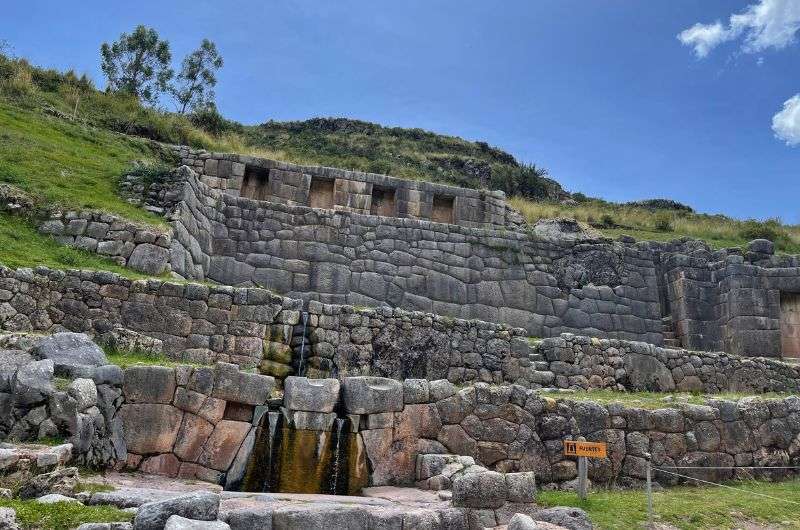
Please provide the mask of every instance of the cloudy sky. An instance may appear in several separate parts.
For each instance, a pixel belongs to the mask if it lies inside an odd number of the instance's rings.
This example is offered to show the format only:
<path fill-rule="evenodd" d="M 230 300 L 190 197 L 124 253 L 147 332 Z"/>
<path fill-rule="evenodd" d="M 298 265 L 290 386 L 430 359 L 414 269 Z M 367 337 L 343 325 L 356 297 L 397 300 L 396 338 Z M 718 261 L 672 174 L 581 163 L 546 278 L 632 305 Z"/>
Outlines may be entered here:
<path fill-rule="evenodd" d="M 778 216 L 787 222 L 800 223 L 800 64 L 800 0 L 503 0 L 408 0 L 400 3 L 381 0 L 233 0 L 229 1 L 191 0 L 119 2 L 30 0 L 4 5 L 0 36 L 12 44 L 15 52 L 39 64 L 88 72 L 102 86 L 98 47 L 141 22 L 157 29 L 170 43 L 178 59 L 207 37 L 216 41 L 226 60 L 217 91 L 219 108 L 228 116 L 246 123 L 325 116 L 347 116 L 396 126 L 419 127 L 489 142 L 513 153 L 518 159 L 544 166 L 568 189 L 619 201 L 656 197 L 675 198 L 705 212 L 760 218 Z"/>

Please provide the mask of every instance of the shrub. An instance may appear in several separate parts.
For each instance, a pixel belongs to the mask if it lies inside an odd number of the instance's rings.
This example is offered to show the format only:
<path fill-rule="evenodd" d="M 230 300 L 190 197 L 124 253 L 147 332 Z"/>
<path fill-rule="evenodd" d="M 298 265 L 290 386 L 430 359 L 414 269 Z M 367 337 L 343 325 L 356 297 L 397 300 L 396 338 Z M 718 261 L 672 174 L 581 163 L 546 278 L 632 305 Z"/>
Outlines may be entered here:
<path fill-rule="evenodd" d="M 662 214 L 656 216 L 654 223 L 654 230 L 662 232 L 673 232 L 674 228 L 671 221 L 671 217 L 666 214 Z"/>
<path fill-rule="evenodd" d="M 601 217 L 600 222 L 600 226 L 607 228 L 613 228 L 617 226 L 617 224 L 613 216 L 607 213 L 603 213 Z"/>
<path fill-rule="evenodd" d="M 766 239 L 778 244 L 788 241 L 789 237 L 787 233 L 778 219 L 769 219 L 762 222 L 752 219 L 743 222 L 740 229 L 740 236 L 746 240 L 761 239 Z"/>

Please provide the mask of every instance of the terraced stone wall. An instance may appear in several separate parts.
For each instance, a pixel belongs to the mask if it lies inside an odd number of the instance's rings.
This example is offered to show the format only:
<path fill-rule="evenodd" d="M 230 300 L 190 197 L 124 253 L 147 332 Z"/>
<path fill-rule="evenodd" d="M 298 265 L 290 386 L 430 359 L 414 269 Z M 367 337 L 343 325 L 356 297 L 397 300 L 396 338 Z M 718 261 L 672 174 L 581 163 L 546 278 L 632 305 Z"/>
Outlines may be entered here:
<path fill-rule="evenodd" d="M 227 285 L 262 285 L 284 295 L 308 301 L 361 306 L 389 306 L 435 313 L 450 317 L 498 322 L 526 329 L 531 336 L 551 336 L 569 332 L 662 343 L 663 337 L 654 255 L 647 245 L 597 240 L 557 240 L 517 231 L 486 230 L 413 219 L 398 219 L 280 204 L 238 197 L 212 189 L 189 174 L 184 187 L 184 198 L 170 215 L 174 228 L 172 269 L 187 278 L 212 280 Z"/>
<path fill-rule="evenodd" d="M 30 331 L 49 332 L 67 330 L 101 336 L 120 327 L 163 341 L 163 350 L 174 357 L 200 362 L 230 361 L 245 367 L 257 366 L 262 359 L 265 350 L 289 352 L 293 326 L 299 322 L 301 302 L 280 297 L 262 289 L 177 283 L 159 280 L 130 280 L 108 272 L 78 271 L 58 271 L 42 267 L 16 270 L 0 267 L 0 328 L 11 331 Z"/>

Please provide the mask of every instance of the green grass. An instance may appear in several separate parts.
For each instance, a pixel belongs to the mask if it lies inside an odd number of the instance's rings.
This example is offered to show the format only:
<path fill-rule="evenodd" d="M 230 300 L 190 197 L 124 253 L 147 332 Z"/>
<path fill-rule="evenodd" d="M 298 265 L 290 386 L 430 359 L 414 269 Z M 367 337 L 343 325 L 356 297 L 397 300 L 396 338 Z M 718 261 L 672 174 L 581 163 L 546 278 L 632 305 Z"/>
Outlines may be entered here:
<path fill-rule="evenodd" d="M 78 527 L 81 523 L 92 522 L 123 522 L 132 520 L 133 514 L 118 509 L 110 506 L 86 506 L 76 503 L 41 504 L 31 500 L 0 500 L 0 507 L 10 507 L 16 511 L 18 521 L 24 529 L 51 530 L 68 530 Z"/>
<path fill-rule="evenodd" d="M 105 352 L 109 363 L 117 365 L 124 369 L 131 366 L 142 365 L 154 365 L 172 367 L 183 365 L 198 366 L 198 364 L 172 359 L 163 354 L 156 354 L 144 352 L 122 352 L 106 347 Z"/>
<path fill-rule="evenodd" d="M 797 502 L 800 497 L 800 480 L 776 483 L 759 481 L 737 482 L 729 485 L 748 491 L 742 492 L 719 487 L 702 487 L 686 486 L 674 487 L 654 493 L 653 505 L 657 523 L 668 524 L 684 530 L 728 529 L 744 527 L 742 523 L 769 524 L 769 528 L 800 529 L 800 505 L 772 500 L 747 493 L 754 492 Z M 545 506 L 576 506 L 585 510 L 598 530 L 627 530 L 643 528 L 647 520 L 646 497 L 643 491 L 629 490 L 598 490 L 590 493 L 586 501 L 582 503 L 574 492 L 540 491 L 537 496 L 537 502 Z"/>
<path fill-rule="evenodd" d="M 619 402 L 627 406 L 652 410 L 660 408 L 674 407 L 684 403 L 701 405 L 710 399 L 719 399 L 736 401 L 744 397 L 755 396 L 751 393 L 742 393 L 728 392 L 716 394 L 708 394 L 677 392 L 671 393 L 643 392 L 622 392 L 605 390 L 598 390 L 571 392 L 539 392 L 540 396 L 575 401 L 591 401 L 603 404 Z M 762 399 L 782 399 L 795 394 L 783 393 L 765 393 L 756 395 Z"/>
<path fill-rule="evenodd" d="M 76 487 L 76 492 L 84 492 L 93 494 L 94 493 L 115 491 L 115 487 L 109 484 L 100 483 L 88 481 L 79 481 Z"/>
<path fill-rule="evenodd" d="M 11 214 L 0 212 L 0 263 L 12 268 L 23 267 L 33 267 L 41 265 L 56 269 L 76 269 L 105 270 L 118 273 L 126 277 L 135 279 L 147 277 L 132 270 L 118 265 L 111 260 L 95 254 L 61 245 L 50 237 L 39 233 L 26 219 Z"/>
<path fill-rule="evenodd" d="M 116 192 L 117 181 L 135 159 L 155 164 L 157 158 L 147 142 L 84 126 L 19 108 L 0 100 L 0 181 L 18 186 L 47 204 L 79 209 L 97 209 L 117 214 L 131 220 L 163 225 L 164 221 L 157 216 L 124 201 Z"/>

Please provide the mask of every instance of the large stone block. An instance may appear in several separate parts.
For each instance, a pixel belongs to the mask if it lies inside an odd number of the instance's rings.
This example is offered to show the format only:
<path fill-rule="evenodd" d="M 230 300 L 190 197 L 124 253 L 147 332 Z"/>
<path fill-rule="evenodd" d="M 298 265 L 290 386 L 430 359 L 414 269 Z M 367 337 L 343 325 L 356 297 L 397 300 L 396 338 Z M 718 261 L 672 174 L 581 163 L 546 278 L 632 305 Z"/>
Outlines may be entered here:
<path fill-rule="evenodd" d="M 216 424 L 214 430 L 207 440 L 198 461 L 200 465 L 221 471 L 227 471 L 238 451 L 241 445 L 251 428 L 249 423 L 226 420 L 223 420 Z"/>
<path fill-rule="evenodd" d="M 392 379 L 368 376 L 346 377 L 343 383 L 343 396 L 345 408 L 349 414 L 368 414 L 399 411 L 403 409 L 403 387 L 400 382 Z"/>
<path fill-rule="evenodd" d="M 328 413 L 332 412 L 339 399 L 340 385 L 338 379 L 309 379 L 305 377 L 289 376 L 284 381 L 284 406 L 290 410 Z"/>
<path fill-rule="evenodd" d="M 165 500 L 146 503 L 138 508 L 133 525 L 135 530 L 163 530 L 170 517 L 176 515 L 200 521 L 213 521 L 217 519 L 220 501 L 219 495 L 208 492 L 197 492 Z"/>
<path fill-rule="evenodd" d="M 171 452 L 181 425 L 183 414 L 180 410 L 170 405 L 160 404 L 125 404 L 121 408 L 120 414 L 123 422 L 125 441 L 129 452 L 142 455 Z"/>
<path fill-rule="evenodd" d="M 157 366 L 134 366 L 125 370 L 124 375 L 123 392 L 127 403 L 168 403 L 172 402 L 176 387 L 175 372 L 172 368 Z"/>
<path fill-rule="evenodd" d="M 136 246 L 127 261 L 127 266 L 141 272 L 153 275 L 158 275 L 162 273 L 166 267 L 169 259 L 169 250 L 149 243 L 143 243 Z"/>
<path fill-rule="evenodd" d="M 47 360 L 35 361 L 19 368 L 13 377 L 11 385 L 14 402 L 19 405 L 32 405 L 43 401 L 55 391 L 52 385 L 54 370 L 54 364 L 52 360 L 46 359 Z"/>
<path fill-rule="evenodd" d="M 78 367 L 85 366 L 90 366 L 94 367 L 108 364 L 105 354 L 86 334 L 80 333 L 63 332 L 53 334 L 41 340 L 34 350 L 34 355 L 41 359 L 49 359 L 53 361 L 56 374 L 68 374 Z"/>
<path fill-rule="evenodd" d="M 255 405 L 261 405 L 265 404 L 275 386 L 275 379 L 269 376 L 248 373 L 240 371 L 237 365 L 226 363 L 217 363 L 214 368 L 214 388 L 211 396 L 222 400 Z"/>
<path fill-rule="evenodd" d="M 508 495 L 507 485 L 503 473 L 491 472 L 465 474 L 456 478 L 453 483 L 453 496 L 452 501 L 454 506 L 473 508 L 499 508 L 505 503 Z"/>

